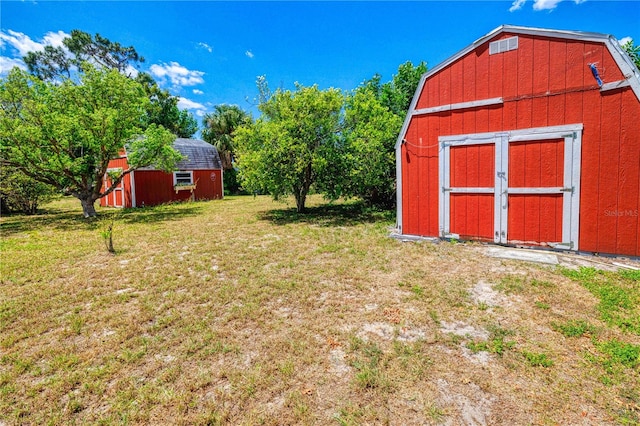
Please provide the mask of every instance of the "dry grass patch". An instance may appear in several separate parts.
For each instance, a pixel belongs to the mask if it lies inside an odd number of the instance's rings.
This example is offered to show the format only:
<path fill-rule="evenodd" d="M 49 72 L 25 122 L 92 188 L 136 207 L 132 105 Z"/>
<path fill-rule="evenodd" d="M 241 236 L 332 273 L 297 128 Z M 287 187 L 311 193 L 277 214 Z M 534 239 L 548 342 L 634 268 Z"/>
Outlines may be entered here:
<path fill-rule="evenodd" d="M 46 214 L 34 217 L 12 216 L 2 218 L 0 306 L 0 424 L 337 424 L 611 424 L 640 422 L 638 306 L 638 276 L 633 274 L 564 269 L 484 256 L 481 244 L 405 243 L 387 237 L 392 215 L 368 210 L 355 203 L 325 204 L 314 196 L 306 216 L 264 197 L 229 197 L 221 201 L 170 205 L 121 212 L 113 225 L 114 254 L 106 252 L 99 221 L 84 221 L 73 199 L 51 203 Z"/>

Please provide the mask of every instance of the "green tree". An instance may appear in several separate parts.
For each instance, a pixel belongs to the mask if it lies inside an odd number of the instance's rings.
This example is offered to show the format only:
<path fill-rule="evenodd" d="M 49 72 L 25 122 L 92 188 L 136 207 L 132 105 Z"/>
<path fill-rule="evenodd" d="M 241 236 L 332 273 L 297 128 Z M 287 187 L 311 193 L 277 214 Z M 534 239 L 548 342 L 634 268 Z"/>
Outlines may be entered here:
<path fill-rule="evenodd" d="M 151 102 L 147 105 L 147 124 L 154 124 L 162 126 L 179 137 L 189 138 L 198 131 L 198 124 L 194 117 L 186 110 L 180 110 L 177 105 L 178 99 L 165 90 L 160 89 L 154 79 L 148 74 L 135 71 L 145 59 L 139 55 L 133 46 L 123 46 L 97 34 L 93 36 L 85 32 L 76 29 L 71 31 L 71 35 L 63 40 L 63 47 L 45 46 L 44 51 L 28 52 L 23 59 L 30 73 L 42 80 L 49 81 L 58 81 L 65 78 L 72 78 L 76 70 L 82 73 L 86 64 L 93 67 L 116 70 L 123 74 L 132 77 L 136 74 L 135 79 L 144 86 L 147 94 Z"/>
<path fill-rule="evenodd" d="M 392 208 L 395 202 L 395 156 L 394 145 L 404 117 L 395 114 L 382 104 L 381 100 L 376 97 L 376 92 L 369 87 L 363 86 L 354 91 L 347 99 L 345 105 L 343 154 L 342 163 L 345 169 L 344 176 L 345 184 L 341 186 L 345 195 L 361 197 L 367 204 L 385 208 Z"/>
<path fill-rule="evenodd" d="M 422 76 L 427 70 L 427 65 L 423 61 L 415 67 L 410 60 L 399 66 L 397 74 L 395 74 L 390 82 L 385 83 L 381 83 L 381 76 L 377 74 L 362 85 L 365 89 L 372 91 L 382 104 L 385 107 L 395 114 L 404 118 L 406 115 L 412 99 Z"/>
<path fill-rule="evenodd" d="M 17 168 L 9 166 L 0 167 L 0 201 L 3 212 L 8 211 L 18 211 L 29 215 L 36 214 L 39 205 L 50 200 L 56 193 L 55 189 L 51 186 L 38 181 L 26 175 Z"/>
<path fill-rule="evenodd" d="M 327 170 L 330 160 L 338 148 L 343 94 L 337 89 L 320 90 L 317 86 L 305 87 L 296 83 L 296 91 L 280 90 L 270 94 L 267 89 L 266 82 L 263 78 L 258 81 L 261 102 L 259 108 L 263 115 L 254 124 L 241 126 L 237 129 L 235 138 L 237 163 L 244 188 L 251 192 L 267 192 L 277 199 L 284 196 L 294 195 L 298 212 L 304 212 L 307 195 L 314 184 Z"/>
<path fill-rule="evenodd" d="M 116 70 L 100 69 L 84 64 L 77 83 L 67 78 L 55 83 L 42 81 L 14 67 L 6 79 L 0 80 L 0 156 L 3 164 L 17 168 L 30 177 L 80 199 L 85 217 L 96 216 L 95 201 L 111 192 L 126 174 L 140 167 L 151 165 L 164 170 L 172 170 L 181 157 L 172 147 L 174 136 L 162 127 L 150 125 L 143 132 L 149 100 L 140 84 L 126 77 Z M 103 191 L 102 183 L 109 161 L 117 156 L 127 144 L 129 168 L 113 176 L 112 186 Z"/>
<path fill-rule="evenodd" d="M 632 60 L 638 70 L 640 70 L 640 46 L 636 46 L 633 41 L 634 40 L 629 40 L 621 46 L 629 56 Z"/>
<path fill-rule="evenodd" d="M 186 110 L 180 110 L 177 105 L 179 99 L 170 95 L 168 91 L 161 89 L 149 74 L 145 73 L 140 73 L 135 79 L 142 84 L 150 100 L 147 110 L 147 124 L 154 124 L 162 126 L 173 133 L 178 137 L 185 138 L 190 138 L 198 131 L 198 123 L 191 113 Z"/>
<path fill-rule="evenodd" d="M 133 46 L 125 47 L 116 42 L 111 41 L 97 34 L 93 37 L 89 34 L 80 30 L 74 29 L 71 33 L 70 37 L 66 37 L 63 41 L 64 48 L 60 47 L 45 46 L 44 51 L 28 52 L 23 59 L 30 73 L 43 80 L 53 80 L 65 77 L 70 78 L 74 69 L 82 70 L 86 63 L 101 68 L 115 69 L 122 73 L 126 73 L 129 67 L 136 66 L 145 61 L 143 57 L 139 55 Z"/>
<path fill-rule="evenodd" d="M 342 170 L 328 175 L 337 177 L 328 185 L 334 196 L 339 195 L 360 197 L 368 204 L 383 208 L 392 208 L 395 204 L 396 173 L 395 160 L 395 142 L 421 77 L 428 70 L 424 61 L 415 67 L 410 61 L 400 65 L 397 73 L 390 82 L 381 83 L 381 76 L 377 74 L 358 88 L 346 99 L 342 148 L 343 154 L 339 162 L 335 162 Z"/>
<path fill-rule="evenodd" d="M 222 104 L 214 106 L 214 112 L 204 116 L 203 121 L 204 128 L 202 132 L 203 139 L 216 147 L 220 155 L 224 170 L 233 170 L 234 148 L 233 139 L 236 129 L 241 126 L 251 122 L 251 116 L 236 105 L 230 105 Z"/>
<path fill-rule="evenodd" d="M 216 147 L 220 155 L 224 171 L 224 186 L 225 190 L 235 194 L 240 191 L 240 185 L 234 163 L 234 145 L 233 140 L 236 129 L 243 125 L 250 124 L 252 120 L 250 115 L 236 105 L 231 105 L 221 104 L 214 107 L 214 112 L 206 115 L 203 119 L 203 124 L 204 128 L 202 134 L 203 139 Z"/>

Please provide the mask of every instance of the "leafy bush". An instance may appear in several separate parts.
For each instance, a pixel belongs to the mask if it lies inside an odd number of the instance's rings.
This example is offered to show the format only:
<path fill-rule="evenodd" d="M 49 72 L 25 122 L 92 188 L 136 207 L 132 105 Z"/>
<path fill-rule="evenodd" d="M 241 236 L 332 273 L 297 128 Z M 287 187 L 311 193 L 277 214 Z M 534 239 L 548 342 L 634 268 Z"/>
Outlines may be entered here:
<path fill-rule="evenodd" d="M 0 197 L 3 212 L 19 212 L 30 215 L 37 213 L 38 206 L 49 201 L 55 194 L 55 189 L 49 185 L 37 181 L 26 175 L 14 167 L 4 166 L 0 169 Z"/>

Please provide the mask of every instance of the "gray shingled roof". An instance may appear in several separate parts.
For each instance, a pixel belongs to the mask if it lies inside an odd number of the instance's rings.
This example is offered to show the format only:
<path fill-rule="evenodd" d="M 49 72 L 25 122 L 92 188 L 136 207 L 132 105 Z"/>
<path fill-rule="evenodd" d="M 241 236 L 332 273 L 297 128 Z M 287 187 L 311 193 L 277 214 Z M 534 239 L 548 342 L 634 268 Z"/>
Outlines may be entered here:
<path fill-rule="evenodd" d="M 178 163 L 176 168 L 180 170 L 215 169 L 222 169 L 222 164 L 217 149 L 212 145 L 204 141 L 196 139 L 177 138 L 173 143 L 173 147 L 183 155 L 186 159 Z"/>
<path fill-rule="evenodd" d="M 217 149 L 212 145 L 204 141 L 196 139 L 177 138 L 173 143 L 173 147 L 183 155 L 186 159 L 177 163 L 176 170 L 191 170 L 214 169 L 222 169 L 222 164 Z M 156 170 L 153 166 L 139 168 L 139 170 Z"/>

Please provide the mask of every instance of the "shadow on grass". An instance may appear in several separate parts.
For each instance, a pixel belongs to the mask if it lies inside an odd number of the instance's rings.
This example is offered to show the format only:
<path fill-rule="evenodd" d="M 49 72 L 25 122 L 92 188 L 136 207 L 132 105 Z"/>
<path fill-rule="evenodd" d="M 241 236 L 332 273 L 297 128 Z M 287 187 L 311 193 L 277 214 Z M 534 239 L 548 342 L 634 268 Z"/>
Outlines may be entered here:
<path fill-rule="evenodd" d="M 151 207 L 124 209 L 99 209 L 97 217 L 87 219 L 82 216 L 81 210 L 64 208 L 48 207 L 41 209 L 38 215 L 29 215 L 15 214 L 4 216 L 0 226 L 0 235 L 5 237 L 13 234 L 41 229 L 51 228 L 62 231 L 81 230 L 95 230 L 101 226 L 101 221 L 116 216 L 116 221 L 129 224 L 146 223 L 153 223 L 178 219 L 202 213 L 203 207 L 194 202 L 188 204 L 168 204 Z"/>
<path fill-rule="evenodd" d="M 186 217 L 194 216 L 202 213 L 204 209 L 203 204 L 197 203 L 184 203 L 166 204 L 152 207 L 132 208 L 123 210 L 119 220 L 125 223 L 154 223 L 174 220 Z"/>
<path fill-rule="evenodd" d="M 361 202 L 337 204 L 328 204 L 320 206 L 306 208 L 305 213 L 298 213 L 295 208 L 269 210 L 259 214 L 259 219 L 270 221 L 277 225 L 284 225 L 294 223 L 306 223 L 321 226 L 353 226 L 364 223 L 386 222 L 393 221 L 395 217 L 395 211 L 391 210 L 380 210 L 366 206 Z"/>

